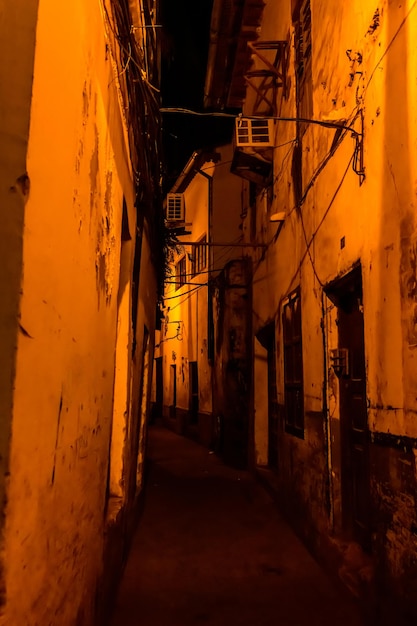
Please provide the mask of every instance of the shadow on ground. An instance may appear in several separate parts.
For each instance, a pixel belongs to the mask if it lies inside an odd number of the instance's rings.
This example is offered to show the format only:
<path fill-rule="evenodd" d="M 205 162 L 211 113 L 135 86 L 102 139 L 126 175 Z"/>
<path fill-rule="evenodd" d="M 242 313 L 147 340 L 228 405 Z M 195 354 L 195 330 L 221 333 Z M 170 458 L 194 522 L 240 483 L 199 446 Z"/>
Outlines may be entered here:
<path fill-rule="evenodd" d="M 204 447 L 155 424 L 149 431 L 149 462 L 144 511 L 138 526 L 117 598 L 111 626 L 185 626 L 203 624 L 214 626 L 328 626 L 363 626 L 359 608 L 322 570 L 280 515 L 270 496 L 249 473 L 228 468 Z"/>

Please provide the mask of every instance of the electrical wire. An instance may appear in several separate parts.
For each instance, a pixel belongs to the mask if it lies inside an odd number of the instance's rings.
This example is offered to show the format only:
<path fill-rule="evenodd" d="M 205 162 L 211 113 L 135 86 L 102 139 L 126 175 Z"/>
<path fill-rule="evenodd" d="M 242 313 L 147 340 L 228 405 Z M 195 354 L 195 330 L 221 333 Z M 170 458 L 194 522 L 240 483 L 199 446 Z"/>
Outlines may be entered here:
<path fill-rule="evenodd" d="M 315 262 L 312 256 L 310 249 L 318 232 L 329 212 L 339 192 L 344 181 L 351 166 L 354 155 L 352 155 L 349 160 L 341 178 L 335 190 L 329 203 L 312 235 L 308 239 L 302 213 L 300 210 L 300 220 L 306 247 L 305 251 L 301 258 L 297 269 L 295 275 L 298 273 L 307 255 L 308 255 L 314 274 L 321 288 L 325 286 L 318 274 L 316 269 Z"/>
<path fill-rule="evenodd" d="M 181 285 L 181 286 L 185 285 L 204 286 L 208 284 L 206 283 L 199 283 L 188 281 L 183 282 L 179 281 L 165 281 L 164 285 Z"/>
<path fill-rule="evenodd" d="M 164 297 L 164 301 L 167 300 L 175 299 L 179 298 L 183 296 L 187 296 L 197 290 L 204 286 L 208 286 L 208 283 L 203 283 L 201 284 L 200 284 L 196 287 L 184 293 L 175 295 L 174 296 Z"/>
<path fill-rule="evenodd" d="M 278 173 L 274 177 L 272 183 L 273 186 L 277 185 L 280 181 L 284 174 L 284 170 L 287 161 L 292 154 L 293 152 L 292 147 L 296 144 L 297 140 L 295 139 L 282 145 L 286 145 L 291 144 L 291 146 L 286 153 L 283 158 L 281 163 L 281 167 Z"/>
<path fill-rule="evenodd" d="M 362 134 L 353 128 L 342 123 L 323 120 L 317 120 L 309 118 L 277 116 L 267 116 L 243 115 L 238 115 L 230 113 L 216 112 L 200 112 L 184 108 L 171 108 L 163 107 L 159 110 L 163 113 L 174 113 L 185 114 L 204 117 L 219 117 L 240 119 L 238 118 L 255 120 L 268 118 L 277 121 L 312 124 L 335 129 L 339 129 L 349 131 L 356 135 L 360 135 Z"/>
<path fill-rule="evenodd" d="M 161 186 L 162 170 L 161 162 L 162 144 L 162 119 L 160 110 L 159 83 L 159 73 L 157 43 L 157 34 L 153 22 L 153 11 L 147 0 L 140 0 L 139 7 L 143 23 L 142 38 L 137 37 L 132 22 L 132 15 L 129 0 L 109 0 L 108 6 L 103 0 L 99 0 L 105 28 L 108 35 L 108 46 L 117 72 L 116 76 L 128 133 L 131 160 L 136 188 L 136 199 L 135 203 L 138 213 L 145 217 L 149 234 L 151 253 L 157 272 L 159 298 L 162 294 L 166 268 L 166 259 L 165 254 L 166 242 L 164 237 L 165 229 Z"/>
<path fill-rule="evenodd" d="M 202 270 L 197 273 L 198 274 L 188 273 L 184 274 L 185 277 L 189 277 L 189 276 L 193 277 L 197 276 L 201 274 L 208 274 L 212 273 L 219 272 L 223 271 L 224 267 L 219 267 L 221 268 L 215 268 L 206 270 Z M 190 282 L 190 284 L 194 284 L 192 283 Z M 169 280 L 169 275 L 168 278 Z"/>

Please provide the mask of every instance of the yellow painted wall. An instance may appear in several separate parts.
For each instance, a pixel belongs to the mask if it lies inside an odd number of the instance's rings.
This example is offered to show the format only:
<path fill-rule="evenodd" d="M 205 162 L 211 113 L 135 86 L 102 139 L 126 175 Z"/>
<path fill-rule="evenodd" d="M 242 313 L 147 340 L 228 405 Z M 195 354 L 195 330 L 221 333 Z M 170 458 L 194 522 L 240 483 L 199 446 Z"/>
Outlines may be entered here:
<path fill-rule="evenodd" d="M 199 410 L 210 413 L 212 400 L 211 391 L 211 375 L 207 354 L 207 289 L 206 285 L 208 277 L 207 268 L 205 272 L 191 277 L 191 260 L 193 247 L 185 245 L 183 249 L 174 254 L 172 275 L 167 281 L 165 307 L 166 305 L 165 321 L 161 335 L 161 352 L 164 357 L 164 405 L 169 407 L 172 403 L 170 384 L 170 366 L 176 363 L 177 387 L 177 399 L 176 406 L 187 412 L 189 408 L 189 361 L 197 361 L 199 378 Z M 204 234 L 209 238 L 209 180 L 198 172 L 184 192 L 186 229 L 191 234 L 181 237 L 181 242 L 198 242 Z M 179 280 L 175 273 L 175 266 L 184 255 L 186 259 L 186 284 L 180 288 L 174 283 Z M 202 168 L 210 178 L 213 174 L 213 166 L 208 163 Z M 207 264 L 211 255 L 207 249 Z"/>
<path fill-rule="evenodd" d="M 185 255 L 187 271 L 187 284 L 178 289 L 174 283 L 178 280 L 174 272 L 167 282 L 165 306 L 165 322 L 161 336 L 161 351 L 164 361 L 164 404 L 166 408 L 172 404 L 171 365 L 176 364 L 177 388 L 177 407 L 183 411 L 188 411 L 190 402 L 189 375 L 189 361 L 198 362 L 199 412 L 208 414 L 212 414 L 212 366 L 209 362 L 208 353 L 208 294 L 207 281 L 217 276 L 229 260 L 242 255 L 242 249 L 231 246 L 207 246 L 207 266 L 203 272 L 191 278 L 191 257 L 195 248 L 185 245 L 183 249 L 173 255 L 173 268 L 181 257 Z M 226 145 L 215 149 L 219 159 L 216 163 L 211 161 L 204 164 L 191 181 L 184 192 L 186 230 L 191 233 L 179 238 L 184 242 L 197 242 L 205 234 L 209 243 L 232 243 L 241 239 L 241 232 L 238 227 L 240 222 L 241 182 L 239 178 L 230 176 L 230 166 L 233 154 L 232 145 Z M 209 199 L 210 193 L 212 200 L 211 212 L 209 215 Z M 180 330 L 176 338 L 178 323 Z"/>
<path fill-rule="evenodd" d="M 404 297 L 413 279 L 413 267 L 415 231 L 413 219 L 415 154 L 412 140 L 416 119 L 412 103 L 416 88 L 413 70 L 415 51 L 410 43 L 417 26 L 417 19 L 413 3 L 383 3 L 379 8 L 380 15 L 379 26 L 371 33 L 375 6 L 371 3 L 352 3 L 342 7 L 336 2 L 321 4 L 312 0 L 314 106 L 313 119 L 340 121 L 354 117 L 359 105 L 365 110 L 364 129 L 366 179 L 362 186 L 349 165 L 355 144 L 349 133 L 310 190 L 302 209 L 305 233 L 310 245 L 307 253 L 301 221 L 294 205 L 291 177 L 292 140 L 295 136 L 295 122 L 277 122 L 274 156 L 274 199 L 269 212 L 263 214 L 260 200 L 257 209 L 257 242 L 271 243 L 279 227 L 269 222 L 270 214 L 285 210 L 288 215 L 275 243 L 269 247 L 265 260 L 259 264 L 261 252 L 254 253 L 255 269 L 254 284 L 255 328 L 280 315 L 280 302 L 297 284 L 302 283 L 303 306 L 308 312 L 308 321 L 304 321 L 305 379 L 307 410 L 320 408 L 322 367 L 313 356 L 321 354 L 321 337 L 315 330 L 320 323 L 322 286 L 349 269 L 360 258 L 363 269 L 368 385 L 371 409 L 370 426 L 378 430 L 416 436 L 416 424 L 413 418 L 415 377 L 414 352 L 414 299 Z M 280 116 L 295 117 L 293 35 L 287 3 L 267 2 L 262 25 L 261 39 L 274 40 L 289 37 L 288 99 L 279 100 Z M 330 147 L 335 131 L 310 124 L 303 139 L 304 184 L 308 183 Z M 360 51 L 363 63 L 352 65 L 345 50 Z M 255 93 L 249 90 L 245 109 L 250 112 Z M 279 394 L 283 391 L 282 372 L 278 369 Z M 340 242 L 343 236 L 347 245 L 341 250 Z M 361 131 L 359 118 L 353 127 Z"/>
<path fill-rule="evenodd" d="M 19 328 L 19 313 L 20 288 L 23 258 L 23 222 L 25 206 L 27 200 L 26 167 L 27 138 L 30 116 L 30 102 L 33 74 L 35 30 L 38 2 L 20 2 L 10 3 L 5 0 L 0 3 L 0 54 L 2 61 L 0 65 L 0 142 L 2 147 L 0 151 L 0 197 L 1 215 L 0 238 L 0 284 L 1 288 L 0 309 L 0 343 L 2 347 L 0 357 L 0 503 L 2 512 L 5 504 L 5 491 L 9 469 L 9 443 L 13 394 L 12 382 L 15 374 L 15 359 Z M 0 530 L 2 536 L 4 518 L 2 514 Z M 19 54 L 23 49 L 26 54 Z"/>
<path fill-rule="evenodd" d="M 133 360 L 134 370 L 132 380 L 132 405 L 130 423 L 131 443 L 133 455 L 130 484 L 133 493 L 138 494 L 142 490 L 144 475 L 144 464 L 147 436 L 147 420 L 150 410 L 150 404 L 152 380 L 152 366 L 154 351 L 155 319 L 157 288 L 155 272 L 151 270 L 153 262 L 152 250 L 149 241 L 149 235 L 145 221 L 141 250 L 141 259 L 139 281 L 139 298 L 137 311 L 136 332 L 136 348 Z M 127 450 L 125 456 L 127 465 L 129 466 L 129 454 Z"/>
<path fill-rule="evenodd" d="M 6 604 L 0 623 L 10 626 L 48 624 L 92 626 L 96 587 L 102 574 L 108 463 L 113 416 L 118 420 L 118 465 L 112 480 L 125 461 L 133 458 L 124 440 L 130 405 L 139 394 L 131 379 L 139 367 L 128 360 L 131 348 L 131 281 L 136 224 L 133 183 L 114 69 L 106 42 L 100 2 L 79 0 L 67 5 L 45 0 L 40 1 L 36 33 L 32 99 L 28 72 L 34 43 L 36 3 L 8 9 L 9 27 L 2 40 L 7 51 L 14 50 L 24 26 L 23 46 L 12 62 L 17 75 L 24 68 L 25 83 L 16 87 L 16 101 L 23 105 L 18 109 L 12 99 L 8 104 L 8 120 L 14 120 L 11 158 L 1 166 L 2 187 L 10 186 L 27 170 L 30 190 L 24 199 L 19 188 L 10 196 L 8 214 L 14 202 L 18 213 L 4 234 L 16 248 L 6 279 L 10 281 L 7 336 L 12 347 L 17 321 L 15 300 L 21 267 L 18 250 L 23 234 L 18 230 L 25 203 L 22 277 L 10 450 L 10 472 L 5 531 L 5 566 Z M 147 302 L 139 307 L 141 323 L 153 331 L 156 296 L 155 277 L 147 246 L 145 271 L 139 296 Z M 121 273 L 121 249 L 123 198 L 125 198 L 132 242 L 125 243 Z M 120 377 L 116 379 L 116 404 L 113 408 L 116 332 L 124 334 L 117 351 Z M 26 158 L 25 149 L 30 105 L 30 128 Z M 1 79 L 12 80 L 3 67 Z M 19 15 L 19 28 L 10 26 Z M 12 371 L 10 354 L 5 364 Z"/>
<path fill-rule="evenodd" d="M 414 1 L 348 2 L 311 0 L 312 32 L 313 120 L 352 124 L 356 132 L 363 133 L 365 180 L 352 170 L 356 138 L 348 131 L 332 156 L 326 162 L 336 130 L 309 123 L 302 141 L 303 183 L 304 198 L 300 211 L 295 205 L 292 164 L 296 126 L 294 122 L 276 121 L 275 131 L 273 200 L 266 212 L 260 193 L 257 206 L 257 242 L 269 244 L 266 254 L 254 250 L 253 304 L 254 334 L 272 320 L 276 321 L 278 402 L 284 405 L 284 383 L 281 316 L 283 300 L 297 285 L 301 285 L 304 382 L 305 431 L 303 440 L 282 432 L 281 478 L 291 497 L 295 494 L 307 523 L 324 532 L 340 528 L 340 476 L 325 448 L 329 430 L 327 419 L 339 421 L 339 382 L 330 367 L 330 349 L 337 346 L 336 308 L 324 294 L 326 284 L 350 270 L 358 260 L 362 266 L 368 417 L 370 432 L 399 437 L 416 438 L 416 321 L 417 299 L 415 199 L 417 114 L 414 104 L 416 96 L 416 57 L 417 5 Z M 374 537 L 376 558 L 383 561 L 386 575 L 398 580 L 411 575 L 406 554 L 416 553 L 411 529 L 415 523 L 415 451 L 395 450 L 394 442 L 392 448 L 372 447 L 371 488 L 374 508 L 371 515 L 387 515 L 377 519 Z M 294 37 L 289 2 L 272 2 L 266 2 L 260 35 L 260 40 L 288 40 L 287 97 L 277 99 L 278 116 L 296 118 L 294 60 Z M 258 366 L 255 362 L 255 421 L 264 404 Z M 267 434 L 262 416 L 255 424 L 256 447 L 265 451 Z M 282 226 L 269 221 L 271 214 L 284 210 L 287 218 Z M 256 94 L 248 88 L 245 112 L 251 114 Z M 331 481 L 330 512 L 325 502 L 326 480 Z M 248 240 L 250 231 L 249 214 L 242 227 Z M 323 401 L 323 377 L 327 405 Z M 398 467 L 405 467 L 400 479 Z"/>
<path fill-rule="evenodd" d="M 234 244 L 242 239 L 242 233 L 239 228 L 242 197 L 242 179 L 236 176 L 230 176 L 230 169 L 233 156 L 233 145 L 227 145 L 220 148 L 221 160 L 214 170 L 213 201 L 212 234 L 212 241 L 216 243 L 230 243 Z M 242 254 L 246 254 L 246 250 L 235 246 L 230 247 L 226 246 L 214 246 L 211 251 L 214 270 L 223 269 L 228 261 L 239 258 Z"/>
<path fill-rule="evenodd" d="M 132 305 L 131 273 L 132 269 L 132 254 L 134 243 L 131 239 L 122 243 L 120 255 L 120 272 L 118 294 L 117 324 L 115 354 L 114 390 L 113 395 L 113 410 L 111 432 L 110 467 L 109 474 L 110 481 L 109 488 L 109 495 L 120 499 L 118 504 L 121 505 L 125 496 L 124 481 L 124 463 L 125 443 L 127 435 L 127 426 L 131 410 L 131 378 L 132 374 L 131 365 L 132 319 L 131 313 Z"/>

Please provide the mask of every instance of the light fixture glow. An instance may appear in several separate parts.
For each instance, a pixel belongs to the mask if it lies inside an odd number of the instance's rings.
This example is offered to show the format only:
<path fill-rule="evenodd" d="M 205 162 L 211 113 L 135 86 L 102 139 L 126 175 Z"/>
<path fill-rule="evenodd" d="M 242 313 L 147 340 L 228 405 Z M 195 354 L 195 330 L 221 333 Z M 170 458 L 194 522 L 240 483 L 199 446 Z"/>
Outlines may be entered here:
<path fill-rule="evenodd" d="M 281 222 L 285 221 L 286 214 L 285 211 L 281 211 L 275 213 L 270 216 L 270 222 Z"/>

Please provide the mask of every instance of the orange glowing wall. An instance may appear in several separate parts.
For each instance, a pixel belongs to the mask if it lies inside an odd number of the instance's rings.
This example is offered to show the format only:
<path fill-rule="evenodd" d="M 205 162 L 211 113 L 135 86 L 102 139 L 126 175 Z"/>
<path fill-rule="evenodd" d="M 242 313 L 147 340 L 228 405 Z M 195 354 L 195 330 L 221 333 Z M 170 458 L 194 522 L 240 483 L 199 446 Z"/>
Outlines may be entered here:
<path fill-rule="evenodd" d="M 148 300 L 139 306 L 138 347 L 134 361 L 130 358 L 132 345 L 131 317 L 132 303 L 131 281 L 136 229 L 136 213 L 128 143 L 112 57 L 106 37 L 100 1 L 80 0 L 65 4 L 42 0 L 36 16 L 36 2 L 15 2 L 2 17 L 0 44 L 2 51 L 1 83 L 13 86 L 8 100 L 2 98 L 2 143 L 1 169 L 4 216 L 1 229 L 5 297 L 1 303 L 2 326 L 2 364 L 7 380 L 2 380 L 1 407 L 4 418 L 2 442 L 7 441 L 11 421 L 10 457 L 4 542 L 4 575 L 6 602 L 1 623 L 13 626 L 55 623 L 92 625 L 97 582 L 102 574 L 105 516 L 110 490 L 107 483 L 113 416 L 120 449 L 112 456 L 113 479 L 122 481 L 122 468 L 136 460 L 126 456 L 125 443 L 133 408 L 138 404 L 138 386 L 131 386 L 135 375 L 140 383 L 144 326 L 152 333 L 157 289 L 145 231 L 143 235 L 147 271 L 142 274 L 140 297 Z M 132 240 L 123 242 L 122 219 L 124 204 Z M 118 350 L 126 354 L 117 363 L 123 374 L 115 378 L 115 348 L 119 328 Z M 115 379 L 119 405 L 113 404 Z M 119 507 L 127 501 L 123 490 Z"/>
<path fill-rule="evenodd" d="M 253 303 L 255 336 L 272 321 L 275 327 L 277 396 L 283 431 L 279 437 L 279 468 L 285 499 L 292 499 L 306 514 L 296 520 L 305 536 L 340 532 L 342 525 L 340 449 L 340 382 L 333 373 L 329 350 L 338 347 L 337 306 L 325 295 L 331 282 L 349 273 L 356 263 L 360 263 L 363 287 L 362 307 L 365 339 L 367 422 L 369 432 L 370 495 L 368 499 L 372 520 L 372 549 L 384 595 L 390 587 L 415 608 L 415 593 L 410 591 L 416 576 L 410 564 L 415 557 L 416 495 L 416 391 L 417 301 L 415 193 L 416 189 L 416 59 L 417 7 L 413 1 L 353 2 L 347 3 L 311 1 L 311 107 L 308 117 L 317 123 L 306 124 L 299 143 L 301 158 L 295 154 L 296 122 L 276 121 L 275 132 L 273 199 L 266 212 L 258 197 L 256 231 L 257 242 L 271 242 L 265 255 L 254 251 Z M 286 296 L 299 285 L 301 289 L 302 311 L 304 418 L 303 438 L 285 432 L 284 359 L 282 312 Z M 264 10 L 260 38 L 267 41 L 282 40 L 288 43 L 286 96 L 279 91 L 277 97 L 278 116 L 294 119 L 297 115 L 294 46 L 295 36 L 289 2 L 268 1 Z M 268 437 L 267 427 L 265 351 L 256 343 L 255 396 L 255 449 L 259 465 L 267 463 Z M 363 139 L 362 163 L 355 161 L 355 138 L 349 131 L 338 144 L 335 128 L 319 126 L 324 121 L 350 125 Z M 298 208 L 295 190 L 297 163 L 302 176 L 302 203 Z M 251 114 L 255 100 L 255 93 L 248 88 L 244 114 Z M 285 211 L 285 222 L 279 226 L 269 220 L 272 214 Z M 243 225 L 243 233 L 249 233 L 248 217 Z M 356 170 L 363 164 L 365 178 Z"/>

